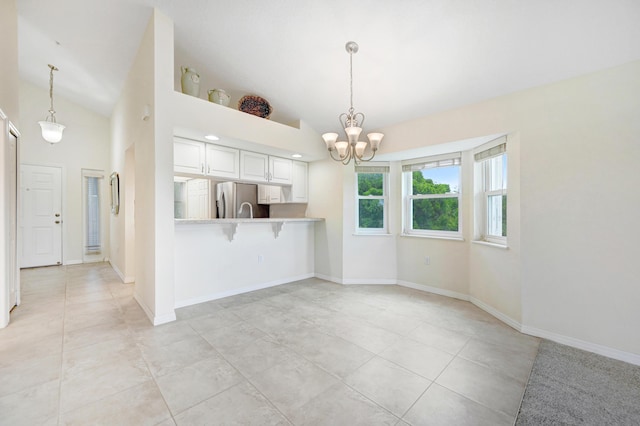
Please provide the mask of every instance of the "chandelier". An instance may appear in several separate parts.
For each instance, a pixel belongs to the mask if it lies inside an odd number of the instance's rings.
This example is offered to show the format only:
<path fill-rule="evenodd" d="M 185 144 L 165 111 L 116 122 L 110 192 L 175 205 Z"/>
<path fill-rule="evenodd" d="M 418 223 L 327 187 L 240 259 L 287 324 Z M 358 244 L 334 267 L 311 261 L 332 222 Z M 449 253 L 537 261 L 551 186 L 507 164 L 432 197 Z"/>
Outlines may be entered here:
<path fill-rule="evenodd" d="M 52 144 L 59 142 L 62 138 L 62 134 L 65 127 L 64 125 L 57 123 L 55 116 L 55 111 L 53 105 L 53 72 L 59 69 L 49 63 L 50 73 L 50 81 L 49 79 L 50 87 L 49 93 L 50 99 L 50 105 L 49 114 L 44 121 L 40 121 L 38 122 L 41 127 L 42 137 L 48 142 Z"/>
<path fill-rule="evenodd" d="M 341 162 L 346 165 L 353 159 L 356 165 L 363 161 L 369 161 L 373 159 L 384 135 L 381 133 L 372 133 L 366 134 L 370 142 L 358 141 L 365 118 L 364 114 L 360 112 L 355 112 L 353 105 L 353 77 L 352 62 L 353 54 L 357 53 L 359 48 L 358 44 L 352 40 L 346 43 L 345 48 L 350 57 L 350 107 L 347 113 L 343 113 L 339 116 L 339 120 L 347 137 L 347 141 L 338 141 L 339 134 L 335 133 L 326 133 L 322 135 L 332 159 Z M 370 157 L 364 159 L 366 146 L 370 146 Z M 337 151 L 338 158 L 333 154 Z"/>

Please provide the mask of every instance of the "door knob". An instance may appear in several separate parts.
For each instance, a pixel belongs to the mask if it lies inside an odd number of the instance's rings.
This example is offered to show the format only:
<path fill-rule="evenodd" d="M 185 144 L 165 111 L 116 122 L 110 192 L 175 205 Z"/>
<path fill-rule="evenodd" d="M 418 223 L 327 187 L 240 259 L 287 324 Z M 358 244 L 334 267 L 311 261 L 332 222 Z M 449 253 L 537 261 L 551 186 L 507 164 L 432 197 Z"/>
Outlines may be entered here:
<path fill-rule="evenodd" d="M 56 213 L 55 216 L 56 217 L 60 217 L 60 213 Z"/>
<path fill-rule="evenodd" d="M 55 221 L 56 224 L 60 224 L 60 221 L 58 220 Z"/>

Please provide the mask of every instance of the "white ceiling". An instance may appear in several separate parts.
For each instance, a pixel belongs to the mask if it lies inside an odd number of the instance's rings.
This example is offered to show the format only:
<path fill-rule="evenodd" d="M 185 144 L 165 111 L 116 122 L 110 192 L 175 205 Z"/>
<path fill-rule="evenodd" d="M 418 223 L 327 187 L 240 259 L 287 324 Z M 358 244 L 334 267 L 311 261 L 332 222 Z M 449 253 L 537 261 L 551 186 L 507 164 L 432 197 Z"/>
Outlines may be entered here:
<path fill-rule="evenodd" d="M 343 45 L 353 39 L 361 46 L 354 58 L 354 107 L 366 114 L 365 131 L 482 100 L 640 59 L 640 0 L 434 0 L 368 1 L 330 0 L 317 1 L 283 0 L 270 2 L 258 0 L 215 1 L 199 0 L 17 0 L 19 19 L 19 63 L 21 78 L 44 88 L 48 87 L 48 62 L 61 69 L 55 75 L 55 93 L 109 117 L 131 65 L 154 5 L 174 21 L 176 76 L 178 82 L 180 65 L 195 67 L 201 74 L 201 97 L 206 97 L 206 89 L 217 87 L 231 91 L 233 103 L 243 94 L 254 93 L 269 100 L 275 111 L 272 119 L 285 122 L 301 118 L 320 133 L 338 129 L 337 116 L 349 108 L 349 58 Z"/>

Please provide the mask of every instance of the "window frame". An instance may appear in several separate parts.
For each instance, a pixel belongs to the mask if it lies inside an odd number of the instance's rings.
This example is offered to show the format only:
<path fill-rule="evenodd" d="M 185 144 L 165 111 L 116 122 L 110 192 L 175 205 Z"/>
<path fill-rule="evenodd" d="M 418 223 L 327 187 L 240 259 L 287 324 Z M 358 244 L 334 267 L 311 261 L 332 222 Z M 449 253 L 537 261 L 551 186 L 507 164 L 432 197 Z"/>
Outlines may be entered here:
<path fill-rule="evenodd" d="M 451 167 L 458 167 L 458 192 L 453 192 L 445 194 L 421 194 L 413 195 L 413 172 L 419 170 L 402 171 L 403 201 L 403 235 L 410 236 L 416 236 L 432 238 L 463 240 L 463 201 L 462 156 L 460 152 L 403 161 L 403 167 L 422 164 L 435 164 L 443 163 L 443 165 L 438 165 L 428 168 Z M 458 230 L 454 231 L 415 229 L 413 227 L 413 200 L 428 199 L 445 199 L 447 198 L 454 198 L 458 200 Z M 445 164 L 453 160 L 453 164 Z M 458 164 L 455 163 L 457 159 Z"/>
<path fill-rule="evenodd" d="M 389 165 L 360 165 L 355 168 L 355 183 L 354 187 L 355 191 L 354 221 L 355 235 L 384 235 L 389 234 L 389 222 L 388 218 L 389 214 Z M 383 216 L 382 220 L 383 224 L 383 228 L 360 228 L 360 200 L 383 200 Z M 359 194 L 359 174 L 382 174 L 382 187 L 383 195 L 379 196 L 369 195 L 363 196 Z"/>
<path fill-rule="evenodd" d="M 105 202 L 104 182 L 105 174 L 103 170 L 81 169 L 82 181 L 82 193 L 81 197 L 82 201 L 82 221 L 83 225 L 82 238 L 82 244 L 83 262 L 96 262 L 104 260 L 106 251 L 105 240 L 105 227 L 106 223 L 105 212 L 103 207 Z M 97 178 L 98 213 L 99 239 L 100 247 L 96 250 L 88 250 L 87 244 L 88 234 L 88 178 Z"/>
<path fill-rule="evenodd" d="M 488 243 L 506 247 L 508 243 L 508 226 L 507 229 L 507 235 L 503 236 L 493 235 L 489 234 L 491 215 L 489 211 L 489 198 L 498 195 L 507 197 L 506 201 L 507 219 L 508 221 L 508 184 L 509 180 L 508 175 L 508 160 L 507 141 L 506 137 L 501 137 L 484 145 L 476 150 L 474 165 L 476 172 L 475 174 L 474 185 L 476 187 L 477 203 L 475 207 L 476 217 L 476 241 Z M 502 156 L 503 160 L 499 163 L 503 169 L 503 180 L 505 184 L 501 185 L 501 189 L 489 189 L 493 167 L 493 163 L 491 160 Z M 478 160 L 477 157 L 484 155 L 484 158 Z M 490 153 L 494 151 L 497 153 Z"/>

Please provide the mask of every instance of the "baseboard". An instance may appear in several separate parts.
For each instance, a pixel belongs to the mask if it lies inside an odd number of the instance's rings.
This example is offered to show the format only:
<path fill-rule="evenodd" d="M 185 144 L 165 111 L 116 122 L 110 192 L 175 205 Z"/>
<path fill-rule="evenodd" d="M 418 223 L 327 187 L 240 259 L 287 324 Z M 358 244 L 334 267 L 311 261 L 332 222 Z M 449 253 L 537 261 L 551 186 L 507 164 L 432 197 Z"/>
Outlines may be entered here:
<path fill-rule="evenodd" d="M 522 332 L 522 325 L 518 322 L 512 318 L 505 314 L 499 311 L 493 307 L 478 299 L 474 297 L 470 297 L 469 301 L 473 304 L 491 315 L 520 332 Z"/>
<path fill-rule="evenodd" d="M 339 278 L 316 273 L 313 276 L 320 279 L 331 282 L 344 285 L 397 285 L 397 280 L 393 279 L 379 279 L 375 278 L 367 279 L 343 279 Z"/>
<path fill-rule="evenodd" d="M 338 284 L 343 284 L 343 280 L 339 278 L 326 275 L 317 273 L 316 272 L 313 276 L 320 279 Z"/>
<path fill-rule="evenodd" d="M 108 261 L 109 263 L 112 268 L 124 283 L 129 284 L 127 283 L 132 283 L 136 280 L 135 279 L 134 277 L 128 277 L 124 275 L 114 263 L 109 260 Z"/>
<path fill-rule="evenodd" d="M 388 279 L 344 279 L 341 284 L 348 285 L 393 285 L 397 284 L 397 280 L 393 279 L 394 280 Z"/>
<path fill-rule="evenodd" d="M 520 329 L 523 333 L 534 336 L 543 338 L 562 344 L 594 353 L 614 359 L 640 366 L 640 355 L 615 349 L 605 346 L 585 341 L 567 336 L 525 325 Z"/>
<path fill-rule="evenodd" d="M 151 310 L 142 300 L 137 293 L 134 293 L 134 298 L 143 310 L 154 326 L 163 324 L 171 322 L 176 320 L 176 316 L 174 310 L 167 314 L 159 316 L 155 316 Z"/>
<path fill-rule="evenodd" d="M 179 308 L 193 305 L 236 295 L 253 291 L 259 290 L 293 282 L 314 277 L 313 273 L 298 276 L 257 284 L 236 289 L 215 293 L 175 302 L 175 308 Z"/>
<path fill-rule="evenodd" d="M 436 294 L 457 299 L 465 301 L 469 301 L 470 299 L 468 295 L 440 288 L 419 284 L 414 283 L 400 280 L 396 283 L 401 286 Z"/>

